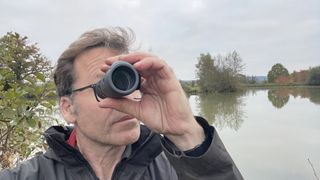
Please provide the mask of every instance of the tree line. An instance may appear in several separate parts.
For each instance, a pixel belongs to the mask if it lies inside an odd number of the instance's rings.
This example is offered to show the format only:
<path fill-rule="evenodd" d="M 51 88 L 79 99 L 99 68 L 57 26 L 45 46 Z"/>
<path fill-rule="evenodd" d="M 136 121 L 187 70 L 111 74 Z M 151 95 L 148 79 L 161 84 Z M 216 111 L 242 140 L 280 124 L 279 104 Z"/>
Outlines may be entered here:
<path fill-rule="evenodd" d="M 196 74 L 197 80 L 189 81 L 180 81 L 183 88 L 187 94 L 199 93 L 224 92 L 234 92 L 247 86 L 256 85 L 260 86 L 277 85 L 308 85 L 315 86 L 320 85 L 320 66 L 310 67 L 308 70 L 294 71 L 290 74 L 288 70 L 281 63 L 277 63 L 272 66 L 267 75 L 268 76 L 261 76 L 259 81 L 256 76 L 245 76 L 242 72 L 244 65 L 243 61 L 238 52 L 234 51 L 224 56 L 219 54 L 213 57 L 209 54 L 211 53 L 201 54 L 198 58 L 198 62 L 196 65 Z M 266 77 L 262 83 L 261 80 Z"/>
<path fill-rule="evenodd" d="M 267 76 L 268 77 L 268 81 L 269 83 L 282 84 L 290 84 L 309 85 L 320 85 L 320 66 L 312 67 L 311 67 L 307 70 L 302 70 L 298 72 L 296 71 L 292 71 L 294 72 L 290 74 L 286 68 L 280 63 L 275 63 L 277 64 L 273 65 Z"/>

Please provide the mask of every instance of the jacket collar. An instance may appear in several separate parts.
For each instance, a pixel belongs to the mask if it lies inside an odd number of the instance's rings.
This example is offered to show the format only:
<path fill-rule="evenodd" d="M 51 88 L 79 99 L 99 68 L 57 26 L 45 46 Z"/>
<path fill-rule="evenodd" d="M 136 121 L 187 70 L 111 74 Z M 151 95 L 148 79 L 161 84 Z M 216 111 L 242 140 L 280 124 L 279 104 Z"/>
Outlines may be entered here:
<path fill-rule="evenodd" d="M 78 166 L 89 165 L 78 149 L 74 148 L 67 142 L 74 127 L 68 126 L 53 126 L 45 131 L 44 135 L 48 144 L 50 148 L 48 150 L 45 154 L 46 157 L 56 160 L 65 164 L 73 167 Z M 160 140 L 160 135 L 152 132 L 146 127 L 143 125 L 141 125 L 140 136 L 138 140 L 134 143 L 126 146 L 126 148 L 122 156 L 122 159 L 128 161 L 128 163 L 141 165 L 145 166 L 149 164 L 155 157 L 159 155 L 162 151 Z"/>

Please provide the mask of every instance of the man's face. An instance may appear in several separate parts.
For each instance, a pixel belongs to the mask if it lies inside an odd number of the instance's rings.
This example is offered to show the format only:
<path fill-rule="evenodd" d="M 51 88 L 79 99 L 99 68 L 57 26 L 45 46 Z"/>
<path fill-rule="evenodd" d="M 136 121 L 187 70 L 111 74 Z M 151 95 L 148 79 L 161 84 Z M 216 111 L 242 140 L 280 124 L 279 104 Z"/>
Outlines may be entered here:
<path fill-rule="evenodd" d="M 100 108 L 96 99 L 92 88 L 87 88 L 89 89 L 74 93 L 73 96 L 72 105 L 74 110 L 73 114 L 75 127 L 78 134 L 100 144 L 119 145 L 124 145 L 133 143 L 139 138 L 140 132 L 140 128 L 139 121 L 134 118 L 128 117 L 129 115 L 110 108 Z M 82 53 L 76 57 L 74 64 L 75 81 L 73 85 L 74 89 L 80 88 L 97 82 L 102 78 L 105 73 L 100 68 L 105 64 L 105 60 L 109 57 L 117 55 L 117 51 L 105 48 L 93 48 Z M 125 97 L 132 99 L 138 97 L 141 95 L 137 91 Z"/>

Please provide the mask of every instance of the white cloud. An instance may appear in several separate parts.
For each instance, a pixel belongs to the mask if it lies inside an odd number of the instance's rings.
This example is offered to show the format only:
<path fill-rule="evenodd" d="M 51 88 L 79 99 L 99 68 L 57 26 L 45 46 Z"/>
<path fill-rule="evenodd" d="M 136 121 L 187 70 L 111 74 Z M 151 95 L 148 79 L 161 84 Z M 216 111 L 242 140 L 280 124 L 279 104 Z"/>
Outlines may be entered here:
<path fill-rule="evenodd" d="M 13 0 L 0 0 L 0 36 L 9 31 L 16 31 L 29 37 L 32 42 L 38 42 L 43 53 L 54 61 L 67 45 L 85 31 L 98 27 L 111 26 L 129 26 L 136 32 L 138 45 L 140 42 L 144 51 L 151 48 L 154 53 L 168 61 L 180 79 L 194 79 L 195 65 L 199 54 L 209 52 L 213 55 L 234 50 L 239 52 L 246 64 L 246 74 L 265 75 L 274 63 L 279 62 L 283 63 L 290 71 L 303 69 L 312 66 L 319 65 L 320 47 L 320 2 L 316 0 L 301 1 L 297 0 L 265 0 L 261 1 L 243 0 L 234 1 L 230 0 L 187 0 L 170 1 L 166 0 L 159 1 L 141 0 L 119 0 L 115 1 L 107 0 L 86 1 L 82 0 L 56 1 L 32 0 L 21 1 Z"/>

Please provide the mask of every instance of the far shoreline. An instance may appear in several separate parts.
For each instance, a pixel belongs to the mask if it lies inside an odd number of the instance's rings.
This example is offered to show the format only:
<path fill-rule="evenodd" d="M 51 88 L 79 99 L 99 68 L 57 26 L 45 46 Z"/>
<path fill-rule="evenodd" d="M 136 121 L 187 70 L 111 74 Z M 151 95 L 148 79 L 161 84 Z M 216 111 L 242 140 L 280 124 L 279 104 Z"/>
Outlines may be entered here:
<path fill-rule="evenodd" d="M 263 87 L 261 88 L 276 87 L 306 87 L 311 88 L 316 87 L 320 87 L 320 85 L 315 85 L 299 84 L 278 84 L 269 83 L 265 84 L 243 84 L 242 87 L 249 88 L 256 88 L 256 87 L 258 88 Z"/>
<path fill-rule="evenodd" d="M 229 93 L 236 93 L 244 90 L 257 89 L 264 89 L 281 88 L 320 88 L 320 85 L 315 85 L 297 84 L 277 84 L 270 83 L 266 84 L 242 84 L 238 90 L 233 92 L 211 92 L 212 93 L 224 94 Z M 200 92 L 198 87 L 196 86 L 194 87 L 193 87 L 191 91 L 185 91 L 185 93 L 189 95 L 206 94 L 210 93 L 210 92 L 206 93 L 202 92 Z"/>

